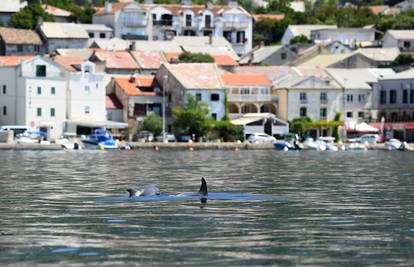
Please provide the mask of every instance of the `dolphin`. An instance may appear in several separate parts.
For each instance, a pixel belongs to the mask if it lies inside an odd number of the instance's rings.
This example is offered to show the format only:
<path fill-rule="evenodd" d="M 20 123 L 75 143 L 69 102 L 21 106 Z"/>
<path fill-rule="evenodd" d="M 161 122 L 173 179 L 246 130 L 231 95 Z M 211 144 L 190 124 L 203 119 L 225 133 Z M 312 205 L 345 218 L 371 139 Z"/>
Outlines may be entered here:
<path fill-rule="evenodd" d="M 149 184 L 139 188 L 129 188 L 126 190 L 129 194 L 129 197 L 140 196 L 151 196 L 160 195 L 160 189 L 154 184 Z"/>
<path fill-rule="evenodd" d="M 203 176 L 201 179 L 201 185 L 199 191 L 196 193 L 192 192 L 188 193 L 188 192 L 179 194 L 176 196 L 183 197 L 200 197 L 200 199 L 202 203 L 206 203 L 208 194 L 207 183 Z"/>

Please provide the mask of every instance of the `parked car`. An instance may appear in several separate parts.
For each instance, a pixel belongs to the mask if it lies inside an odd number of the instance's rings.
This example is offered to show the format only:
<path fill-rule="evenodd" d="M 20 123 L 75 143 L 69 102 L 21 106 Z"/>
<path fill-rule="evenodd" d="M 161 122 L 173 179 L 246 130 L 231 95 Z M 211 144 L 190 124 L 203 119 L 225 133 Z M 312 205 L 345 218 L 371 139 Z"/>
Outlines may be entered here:
<path fill-rule="evenodd" d="M 154 135 L 150 132 L 146 131 L 143 131 L 139 132 L 137 136 L 137 140 L 140 142 L 150 142 L 154 141 Z"/>
<path fill-rule="evenodd" d="M 165 133 L 165 140 L 168 142 L 176 142 L 176 138 L 174 134 L 170 133 Z M 162 133 L 158 136 L 156 136 L 155 140 L 158 142 L 162 142 L 163 140 L 163 133 Z"/>
<path fill-rule="evenodd" d="M 363 135 L 358 138 L 357 137 L 357 142 L 364 143 L 371 143 L 369 144 L 378 143 L 380 140 L 380 138 L 378 134 L 367 134 Z"/>
<path fill-rule="evenodd" d="M 247 140 L 252 143 L 272 143 L 276 141 L 276 138 L 265 133 L 254 133 L 250 135 Z"/>
<path fill-rule="evenodd" d="M 189 142 L 191 139 L 192 141 L 192 139 L 191 135 L 182 135 L 179 137 L 179 141 L 182 142 Z"/>

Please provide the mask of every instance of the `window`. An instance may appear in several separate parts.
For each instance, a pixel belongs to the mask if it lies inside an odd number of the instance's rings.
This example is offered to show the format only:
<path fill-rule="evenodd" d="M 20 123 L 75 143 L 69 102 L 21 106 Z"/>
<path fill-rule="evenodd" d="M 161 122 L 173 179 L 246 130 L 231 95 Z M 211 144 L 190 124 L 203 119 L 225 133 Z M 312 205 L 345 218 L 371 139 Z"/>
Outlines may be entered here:
<path fill-rule="evenodd" d="M 358 117 L 360 118 L 364 118 L 364 112 L 358 112 Z"/>
<path fill-rule="evenodd" d="M 219 94 L 214 93 L 212 94 L 211 95 L 211 101 L 219 101 L 220 99 L 220 98 Z"/>
<path fill-rule="evenodd" d="M 40 117 L 42 116 L 42 109 L 41 108 L 37 108 L 37 116 Z"/>
<path fill-rule="evenodd" d="M 347 102 L 353 102 L 353 95 L 351 94 L 347 94 Z"/>
<path fill-rule="evenodd" d="M 7 106 L 3 106 L 3 115 L 7 115 Z"/>
<path fill-rule="evenodd" d="M 99 37 L 102 39 L 106 38 L 106 34 L 105 33 L 101 33 L 100 32 Z"/>
<path fill-rule="evenodd" d="M 216 113 L 212 113 L 211 115 L 214 120 L 217 120 L 217 114 Z"/>
<path fill-rule="evenodd" d="M 386 95 L 387 95 L 385 90 L 381 90 L 380 93 L 380 104 L 384 105 L 385 103 L 386 105 Z"/>
<path fill-rule="evenodd" d="M 305 102 L 307 99 L 307 94 L 303 92 L 301 92 L 300 95 L 300 100 L 301 102 Z"/>
<path fill-rule="evenodd" d="M 287 56 L 287 54 L 283 52 L 282 54 L 281 52 L 281 60 L 286 60 Z"/>
<path fill-rule="evenodd" d="M 36 77 L 46 77 L 46 65 L 37 65 L 36 68 Z"/>
<path fill-rule="evenodd" d="M 404 89 L 406 90 L 403 90 L 402 102 L 403 104 L 407 104 L 408 102 L 408 90 Z"/>
<path fill-rule="evenodd" d="M 56 87 L 51 87 L 51 94 L 54 95 L 55 95 L 56 92 L 54 91 L 56 91 L 55 88 Z"/>
<path fill-rule="evenodd" d="M 223 31 L 223 35 L 228 42 L 232 43 L 232 31 Z"/>
<path fill-rule="evenodd" d="M 6 94 L 7 93 L 7 89 L 6 85 L 3 85 L 3 89 L 2 90 L 3 94 Z"/>
<path fill-rule="evenodd" d="M 90 114 L 90 107 L 89 106 L 85 106 L 84 109 L 84 113 L 86 114 Z"/>
<path fill-rule="evenodd" d="M 55 108 L 51 108 L 50 111 L 50 115 L 51 117 L 55 117 Z"/>
<path fill-rule="evenodd" d="M 206 15 L 205 18 L 205 28 L 212 28 L 211 23 L 211 15 Z"/>
<path fill-rule="evenodd" d="M 84 94 L 86 95 L 90 95 L 90 86 L 88 85 L 87 84 L 84 88 Z"/>
<path fill-rule="evenodd" d="M 414 102 L 414 90 L 412 90 L 414 89 L 410 90 L 410 104 L 413 104 Z"/>
<path fill-rule="evenodd" d="M 396 90 L 390 90 L 390 104 L 396 104 L 397 98 L 397 94 Z"/>
<path fill-rule="evenodd" d="M 90 38 L 94 38 L 94 33 L 90 33 L 92 32 L 88 33 L 89 37 Z"/>
<path fill-rule="evenodd" d="M 40 95 L 42 94 L 42 88 L 41 87 L 37 87 L 37 94 Z"/>
<path fill-rule="evenodd" d="M 202 101 L 202 94 L 200 93 L 196 93 L 196 101 L 200 101 L 198 102 Z"/>
<path fill-rule="evenodd" d="M 358 97 L 358 101 L 361 102 L 365 102 L 365 95 L 363 94 L 359 94 Z"/>
<path fill-rule="evenodd" d="M 187 14 L 186 17 L 186 24 L 184 24 L 188 27 L 191 27 L 192 25 L 192 15 L 191 14 Z"/>
<path fill-rule="evenodd" d="M 250 94 L 250 90 L 247 88 L 242 88 L 241 90 L 241 94 Z"/>
<path fill-rule="evenodd" d="M 325 92 L 321 92 L 320 95 L 320 100 L 323 101 L 327 101 L 327 93 Z"/>
<path fill-rule="evenodd" d="M 23 52 L 23 45 L 17 45 L 17 52 Z"/>
<path fill-rule="evenodd" d="M 237 32 L 236 41 L 238 43 L 244 43 L 245 41 L 245 32 L 243 31 L 239 31 Z"/>
<path fill-rule="evenodd" d="M 320 118 L 322 119 L 326 118 L 327 114 L 327 109 L 325 108 L 321 108 L 320 111 Z"/>
<path fill-rule="evenodd" d="M 301 107 L 300 110 L 300 117 L 304 117 L 307 116 L 307 108 L 305 107 Z"/>
<path fill-rule="evenodd" d="M 84 73 L 90 73 L 91 71 L 91 66 L 89 65 L 85 65 L 84 68 Z"/>
<path fill-rule="evenodd" d="M 404 48 L 410 48 L 410 42 L 408 41 L 404 41 L 403 44 Z"/>
<path fill-rule="evenodd" d="M 353 113 L 351 112 L 347 112 L 347 118 L 352 118 L 353 117 Z"/>

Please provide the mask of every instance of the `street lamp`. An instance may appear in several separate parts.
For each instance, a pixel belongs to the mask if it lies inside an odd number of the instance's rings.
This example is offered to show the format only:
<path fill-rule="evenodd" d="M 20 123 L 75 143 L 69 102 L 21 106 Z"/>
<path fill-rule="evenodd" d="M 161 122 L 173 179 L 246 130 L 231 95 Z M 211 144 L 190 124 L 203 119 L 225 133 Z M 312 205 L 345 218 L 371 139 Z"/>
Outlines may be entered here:
<path fill-rule="evenodd" d="M 167 83 L 168 75 L 164 75 L 163 80 L 163 90 L 162 107 L 162 141 L 165 142 L 166 133 L 165 132 L 165 112 L 166 108 L 165 105 L 165 97 L 166 87 Z"/>

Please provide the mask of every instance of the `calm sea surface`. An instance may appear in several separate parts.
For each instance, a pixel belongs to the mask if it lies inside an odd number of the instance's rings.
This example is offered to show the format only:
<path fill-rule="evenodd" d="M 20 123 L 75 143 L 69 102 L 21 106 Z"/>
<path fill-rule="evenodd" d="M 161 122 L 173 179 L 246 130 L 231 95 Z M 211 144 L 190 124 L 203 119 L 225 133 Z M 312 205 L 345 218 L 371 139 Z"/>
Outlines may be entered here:
<path fill-rule="evenodd" d="M 68 151 L 64 152 L 14 151 L 0 151 L 0 266 L 254 266 L 414 266 L 414 153 L 381 151 L 322 153 L 315 152 L 233 151 L 156 152 L 152 151 Z M 165 197 L 128 200 L 125 189 L 129 186 L 156 182 Z M 199 190 L 201 176 L 206 178 L 211 198 L 205 206 L 197 198 L 175 198 L 168 195 Z"/>

